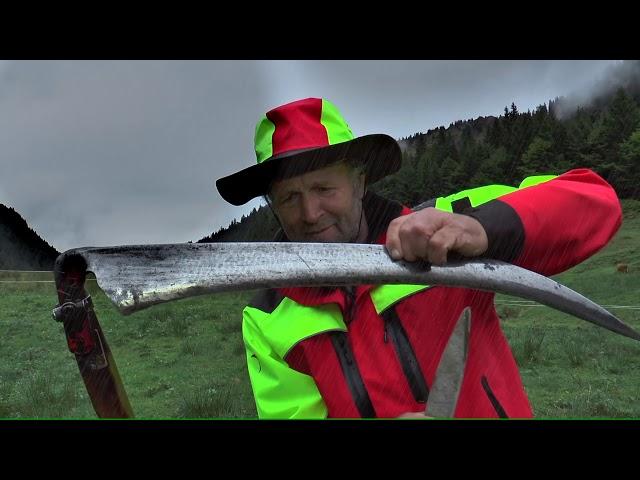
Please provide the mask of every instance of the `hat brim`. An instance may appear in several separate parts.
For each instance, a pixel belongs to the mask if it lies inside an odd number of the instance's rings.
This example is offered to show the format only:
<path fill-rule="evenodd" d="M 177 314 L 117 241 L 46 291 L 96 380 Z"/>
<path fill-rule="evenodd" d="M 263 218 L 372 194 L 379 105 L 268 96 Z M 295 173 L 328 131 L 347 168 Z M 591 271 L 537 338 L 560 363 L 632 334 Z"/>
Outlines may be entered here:
<path fill-rule="evenodd" d="M 216 186 L 221 196 L 228 202 L 237 206 L 243 205 L 255 197 L 266 195 L 271 184 L 275 179 L 291 177 L 329 165 L 343 159 L 361 161 L 364 167 L 368 185 L 399 170 L 402 159 L 401 149 L 395 139 L 385 134 L 371 134 L 333 145 L 303 151 L 299 153 L 285 154 L 277 158 L 273 157 L 263 162 L 217 180 Z"/>

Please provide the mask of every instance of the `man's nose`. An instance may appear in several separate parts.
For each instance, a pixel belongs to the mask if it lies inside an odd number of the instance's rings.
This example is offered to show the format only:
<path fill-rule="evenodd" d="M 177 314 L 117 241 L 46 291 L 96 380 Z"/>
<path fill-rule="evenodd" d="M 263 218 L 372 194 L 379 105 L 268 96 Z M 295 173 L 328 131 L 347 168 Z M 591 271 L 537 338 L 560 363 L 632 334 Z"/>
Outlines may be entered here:
<path fill-rule="evenodd" d="M 311 194 L 309 195 L 304 195 L 301 200 L 301 208 L 302 218 L 305 223 L 313 224 L 317 222 L 322 215 L 323 209 L 322 211 L 321 203 L 316 195 Z"/>

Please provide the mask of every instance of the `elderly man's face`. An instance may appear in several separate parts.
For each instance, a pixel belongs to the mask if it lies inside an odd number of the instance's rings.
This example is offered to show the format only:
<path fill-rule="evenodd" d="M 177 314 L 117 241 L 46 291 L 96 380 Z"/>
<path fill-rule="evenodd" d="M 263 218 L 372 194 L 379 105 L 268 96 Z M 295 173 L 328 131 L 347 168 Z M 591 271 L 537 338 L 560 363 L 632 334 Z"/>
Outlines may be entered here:
<path fill-rule="evenodd" d="M 347 165 L 341 163 L 275 182 L 270 192 L 274 209 L 289 240 L 299 242 L 363 242 L 366 235 L 366 224 L 359 228 L 364 190 L 364 175 L 353 172 Z"/>

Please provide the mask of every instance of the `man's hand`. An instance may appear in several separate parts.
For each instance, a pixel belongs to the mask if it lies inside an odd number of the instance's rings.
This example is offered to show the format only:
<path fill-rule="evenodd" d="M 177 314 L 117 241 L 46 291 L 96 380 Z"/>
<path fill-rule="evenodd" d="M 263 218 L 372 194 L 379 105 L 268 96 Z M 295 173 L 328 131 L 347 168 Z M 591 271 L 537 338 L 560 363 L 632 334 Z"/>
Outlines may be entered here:
<path fill-rule="evenodd" d="M 464 256 L 473 257 L 483 254 L 488 248 L 488 240 L 485 230 L 477 220 L 469 216 L 445 212 L 432 208 L 427 208 L 417 212 L 394 219 L 389 225 L 387 232 L 386 247 L 393 259 L 398 260 L 414 261 L 422 259 L 436 265 L 442 265 L 446 263 L 448 252 L 456 252 Z"/>
<path fill-rule="evenodd" d="M 397 418 L 411 418 L 428 419 L 432 419 L 435 417 L 427 417 L 424 412 L 407 412 L 398 416 Z"/>

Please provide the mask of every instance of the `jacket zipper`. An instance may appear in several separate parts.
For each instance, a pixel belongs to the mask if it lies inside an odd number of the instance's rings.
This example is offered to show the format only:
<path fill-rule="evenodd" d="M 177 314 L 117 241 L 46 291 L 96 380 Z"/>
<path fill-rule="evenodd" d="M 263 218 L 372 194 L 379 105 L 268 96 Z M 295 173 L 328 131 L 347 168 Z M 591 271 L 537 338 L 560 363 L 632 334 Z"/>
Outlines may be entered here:
<path fill-rule="evenodd" d="M 405 330 L 393 306 L 381 314 L 384 322 L 384 342 L 387 343 L 388 336 L 390 336 L 398 358 L 415 400 L 420 403 L 426 403 L 429 395 L 429 389 L 426 381 Z"/>
<path fill-rule="evenodd" d="M 363 381 L 358 367 L 350 347 L 348 338 L 346 332 L 338 331 L 333 331 L 330 334 L 333 345 L 339 359 L 344 376 L 352 396 L 352 398 L 362 418 L 376 418 L 376 414 Z"/>
<path fill-rule="evenodd" d="M 487 377 L 483 375 L 481 378 L 481 382 L 482 386 L 499 418 L 508 418 L 507 414 L 495 395 L 490 386 L 488 382 Z"/>
<path fill-rule="evenodd" d="M 334 349 L 338 357 L 344 377 L 346 381 L 353 400 L 362 418 L 376 418 L 376 414 L 361 375 L 352 350 L 350 344 L 347 332 L 339 331 L 332 331 L 330 335 Z M 345 313 L 345 323 L 348 325 L 353 317 L 355 305 L 355 298 L 354 291 L 346 286 L 345 291 L 346 304 Z"/>

